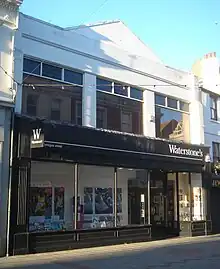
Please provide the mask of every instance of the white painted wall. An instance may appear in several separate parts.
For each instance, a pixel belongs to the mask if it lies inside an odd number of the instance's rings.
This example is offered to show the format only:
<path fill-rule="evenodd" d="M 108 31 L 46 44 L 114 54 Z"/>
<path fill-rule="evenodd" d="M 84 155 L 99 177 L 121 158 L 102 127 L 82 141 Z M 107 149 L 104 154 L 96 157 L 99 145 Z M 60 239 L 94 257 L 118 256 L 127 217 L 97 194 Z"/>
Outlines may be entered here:
<path fill-rule="evenodd" d="M 15 30 L 17 28 L 18 6 L 11 1 L 5 0 L 1 0 L 0 3 L 0 70 L 0 256 L 4 256 L 6 253 L 7 222 L 8 205 L 9 167 L 10 138 L 11 130 L 11 120 L 12 114 L 13 100 L 12 89 L 17 89 L 14 85 L 12 77 L 14 76 L 13 69 L 14 46 L 14 42 Z"/>
<path fill-rule="evenodd" d="M 186 73 L 168 68 L 163 65 L 141 57 L 135 57 L 131 56 L 126 52 L 103 41 L 92 40 L 73 31 L 66 31 L 25 15 L 21 14 L 19 28 L 21 33 L 16 35 L 16 49 L 24 51 L 22 53 L 35 57 L 49 61 L 59 63 L 62 65 L 85 71 L 91 73 L 121 81 L 133 85 L 143 85 L 143 88 L 148 88 L 144 85 L 160 85 L 166 83 L 159 80 L 160 79 L 184 85 L 188 85 L 189 83 L 188 75 Z M 158 87 L 160 86 L 151 89 L 166 94 L 168 90 L 171 95 L 187 100 L 190 98 L 187 90 L 178 89 L 177 87 Z M 17 41 L 22 35 L 22 40 L 17 42 Z"/>
<path fill-rule="evenodd" d="M 56 63 L 85 72 L 84 80 L 83 97 L 83 125 L 96 127 L 96 109 L 95 76 L 100 76 L 125 83 L 135 86 L 141 86 L 141 88 L 146 89 L 144 95 L 144 135 L 155 137 L 155 124 L 152 120 L 154 113 L 154 92 L 174 97 L 189 102 L 193 101 L 191 107 L 192 117 L 191 126 L 192 142 L 199 144 L 203 142 L 200 125 L 200 121 L 196 121 L 196 128 L 194 122 L 196 114 L 194 112 L 199 106 L 195 99 L 197 95 L 192 93 L 190 89 L 194 87 L 191 76 L 187 73 L 164 66 L 164 65 L 143 57 L 132 55 L 107 41 L 91 39 L 74 31 L 68 31 L 61 28 L 38 20 L 21 13 L 19 26 L 19 30 L 16 34 L 15 67 L 15 76 L 18 81 L 22 81 L 22 59 L 24 55 L 35 57 L 43 60 Z M 16 98 L 16 112 L 21 112 L 22 88 L 18 86 L 18 92 Z M 111 28 L 108 32 L 105 28 L 108 33 L 114 35 Z M 176 85 L 186 85 L 187 87 L 179 87 Z M 138 40 L 135 46 L 142 43 Z M 130 34 L 131 38 L 135 38 L 133 34 Z M 111 39 L 117 40 L 116 36 Z"/>
<path fill-rule="evenodd" d="M 112 21 L 108 22 L 104 22 L 86 26 L 78 27 L 73 28 L 72 31 L 75 31 L 85 36 L 95 40 L 104 41 L 107 43 L 114 44 L 120 48 L 128 52 L 132 53 L 133 57 L 135 55 L 144 57 L 155 62 L 162 63 L 162 61 L 154 54 L 152 50 L 137 37 L 123 22 L 119 21 Z"/>

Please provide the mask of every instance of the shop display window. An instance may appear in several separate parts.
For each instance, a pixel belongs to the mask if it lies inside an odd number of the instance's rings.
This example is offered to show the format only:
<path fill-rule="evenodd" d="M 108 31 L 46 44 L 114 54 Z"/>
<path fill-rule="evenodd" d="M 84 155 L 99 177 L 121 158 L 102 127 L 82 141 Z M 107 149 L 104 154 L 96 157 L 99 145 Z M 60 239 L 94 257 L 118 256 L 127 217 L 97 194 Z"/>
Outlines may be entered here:
<path fill-rule="evenodd" d="M 205 198 L 205 190 L 206 189 L 202 188 L 202 179 L 201 174 L 192 173 L 191 175 L 192 189 L 192 220 L 195 221 L 205 220 L 206 211 Z"/>
<path fill-rule="evenodd" d="M 74 166 L 69 164 L 65 164 L 37 162 L 32 162 L 31 173 L 31 180 L 29 196 L 29 231 L 32 232 L 58 231 L 67 230 L 73 230 L 74 216 L 73 198 L 74 196 Z"/>
<path fill-rule="evenodd" d="M 179 197 L 179 217 L 180 221 L 189 221 L 191 220 L 190 211 L 190 197 L 189 178 L 189 174 L 187 173 L 178 173 L 179 185 L 179 189 L 178 193 Z"/>

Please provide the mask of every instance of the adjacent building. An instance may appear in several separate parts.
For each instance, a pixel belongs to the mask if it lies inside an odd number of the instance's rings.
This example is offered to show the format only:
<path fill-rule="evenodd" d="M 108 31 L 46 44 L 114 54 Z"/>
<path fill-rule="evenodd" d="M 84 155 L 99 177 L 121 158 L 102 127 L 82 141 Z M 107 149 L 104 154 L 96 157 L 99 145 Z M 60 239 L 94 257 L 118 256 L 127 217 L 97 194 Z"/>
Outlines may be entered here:
<path fill-rule="evenodd" d="M 11 140 L 11 125 L 14 107 L 14 98 L 16 93 L 17 85 L 14 79 L 14 39 L 18 24 L 18 10 L 22 1 L 18 1 L 0 0 L 0 256 L 5 255 L 6 251 L 7 225 L 8 207 L 9 187 L 10 148 Z"/>
<path fill-rule="evenodd" d="M 220 188 L 219 190 L 220 182 L 220 117 L 220 62 L 215 52 L 210 52 L 212 53 L 208 53 L 194 63 L 192 70 L 197 77 L 198 77 L 200 89 L 200 96 L 201 102 L 203 106 L 204 124 L 204 132 L 205 144 L 210 147 L 210 153 L 212 165 L 212 184 L 213 186 L 211 194 L 211 206 L 212 228 L 213 232 L 218 233 L 220 232 L 220 220 L 218 210 L 218 205 L 220 201 Z"/>
<path fill-rule="evenodd" d="M 84 247 L 94 245 L 140 241 L 179 235 L 192 235 L 207 234 L 210 230 L 209 208 L 207 204 L 209 189 L 209 180 L 205 161 L 210 149 L 204 145 L 203 107 L 198 97 L 200 92 L 196 77 L 192 74 L 168 67 L 119 20 L 72 28 L 62 28 L 20 13 L 19 30 L 16 34 L 16 51 L 18 60 L 15 69 L 16 79 L 23 82 L 17 86 L 13 157 L 13 171 L 10 228 L 10 254 L 30 253 Z"/>

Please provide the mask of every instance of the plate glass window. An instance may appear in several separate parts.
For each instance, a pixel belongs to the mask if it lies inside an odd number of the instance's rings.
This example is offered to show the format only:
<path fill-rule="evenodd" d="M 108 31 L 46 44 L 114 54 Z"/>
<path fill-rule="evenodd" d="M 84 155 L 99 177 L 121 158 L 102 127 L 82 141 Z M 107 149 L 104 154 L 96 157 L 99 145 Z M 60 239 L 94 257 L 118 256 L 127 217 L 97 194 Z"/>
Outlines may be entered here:
<path fill-rule="evenodd" d="M 97 89 L 102 91 L 109 92 L 111 93 L 112 91 L 112 82 L 110 81 L 98 78 L 96 80 L 96 87 Z"/>
<path fill-rule="evenodd" d="M 159 95 L 155 95 L 155 102 L 158 106 L 159 105 L 165 106 L 166 104 L 166 97 L 164 96 Z"/>
<path fill-rule="evenodd" d="M 98 107 L 97 110 L 97 128 L 106 128 L 106 109 L 101 107 Z"/>
<path fill-rule="evenodd" d="M 117 94 L 125 96 L 128 96 L 128 87 L 118 83 L 114 83 L 114 93 Z"/>
<path fill-rule="evenodd" d="M 178 101 L 174 99 L 170 98 L 167 98 L 167 106 L 171 108 L 177 109 L 178 107 Z"/>
<path fill-rule="evenodd" d="M 139 89 L 133 88 L 131 86 L 130 91 L 130 97 L 138 100 L 143 100 L 143 91 Z"/>
<path fill-rule="evenodd" d="M 24 57 L 23 66 L 23 71 L 27 73 L 38 75 L 40 75 L 41 63 L 37 61 L 25 58 Z"/>
<path fill-rule="evenodd" d="M 59 99 L 54 99 L 52 100 L 51 109 L 51 120 L 60 120 L 60 116 L 61 100 Z"/>
<path fill-rule="evenodd" d="M 83 85 L 83 74 L 82 74 L 78 72 L 73 71 L 65 69 L 64 72 L 64 81 L 79 85 Z"/>
<path fill-rule="evenodd" d="M 37 108 L 38 96 L 33 94 L 29 94 L 27 97 L 27 101 L 26 106 L 27 106 L 26 110 L 28 115 L 32 116 L 36 116 L 37 114 Z"/>
<path fill-rule="evenodd" d="M 60 80 L 62 79 L 62 68 L 54 66 L 49 64 L 43 63 L 42 66 L 42 75 L 46 77 Z"/>

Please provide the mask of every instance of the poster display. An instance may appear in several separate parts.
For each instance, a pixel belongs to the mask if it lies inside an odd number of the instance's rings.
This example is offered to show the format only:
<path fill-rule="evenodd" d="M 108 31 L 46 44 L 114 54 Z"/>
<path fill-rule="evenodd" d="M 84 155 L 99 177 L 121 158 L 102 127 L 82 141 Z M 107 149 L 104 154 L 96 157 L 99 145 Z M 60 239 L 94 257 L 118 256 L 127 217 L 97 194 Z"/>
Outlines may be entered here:
<path fill-rule="evenodd" d="M 101 188 L 89 187 L 85 187 L 84 190 L 84 215 L 85 213 L 83 227 L 84 229 L 91 228 L 97 228 L 114 227 L 114 216 L 113 211 L 114 205 L 113 190 L 115 189 L 109 188 Z M 117 192 L 117 213 L 122 213 L 122 189 L 118 187 Z M 117 225 L 120 225 L 121 219 L 122 221 L 122 216 L 118 215 L 117 218 Z"/>
<path fill-rule="evenodd" d="M 65 190 L 61 187 L 54 187 L 56 188 L 48 187 L 39 187 L 35 186 L 30 188 L 30 206 L 29 227 L 29 231 L 33 232 L 36 231 L 50 231 L 61 230 L 65 229 L 64 220 L 64 194 Z"/>
<path fill-rule="evenodd" d="M 55 187 L 54 190 L 54 215 L 59 217 L 59 220 L 63 220 L 64 218 L 64 188 L 62 187 Z"/>

